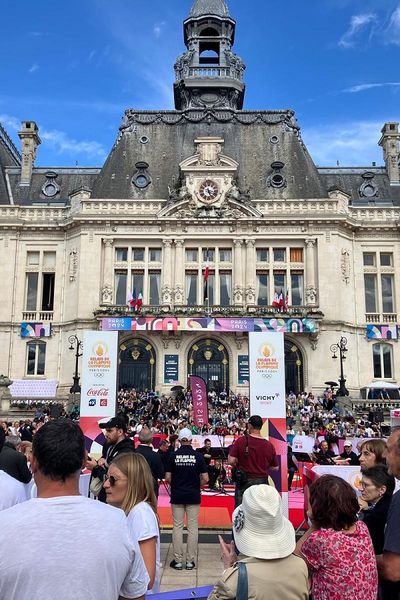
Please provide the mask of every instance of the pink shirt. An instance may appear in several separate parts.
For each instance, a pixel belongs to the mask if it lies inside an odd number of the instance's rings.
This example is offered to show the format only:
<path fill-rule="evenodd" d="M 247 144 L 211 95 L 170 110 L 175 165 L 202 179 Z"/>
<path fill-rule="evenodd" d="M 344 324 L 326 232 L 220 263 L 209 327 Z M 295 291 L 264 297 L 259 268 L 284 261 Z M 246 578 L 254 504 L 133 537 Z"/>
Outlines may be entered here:
<path fill-rule="evenodd" d="M 302 553 L 312 568 L 312 600 L 373 600 L 377 598 L 378 579 L 375 555 L 367 527 L 363 522 L 357 522 L 355 532 L 350 534 L 330 529 L 323 529 L 313 532 L 302 546 Z"/>

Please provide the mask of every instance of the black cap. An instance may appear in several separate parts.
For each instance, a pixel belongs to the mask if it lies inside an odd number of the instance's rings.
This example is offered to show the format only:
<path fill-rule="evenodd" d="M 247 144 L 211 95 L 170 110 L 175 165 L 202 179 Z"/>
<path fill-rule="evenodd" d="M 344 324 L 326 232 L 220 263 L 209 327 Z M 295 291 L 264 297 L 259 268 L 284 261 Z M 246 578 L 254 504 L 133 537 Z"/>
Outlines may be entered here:
<path fill-rule="evenodd" d="M 103 421 L 99 423 L 99 427 L 102 429 L 106 429 L 113 428 L 123 429 L 125 432 L 127 429 L 127 423 L 125 418 L 124 415 L 118 415 L 114 417 L 112 417 L 106 421 Z"/>
<path fill-rule="evenodd" d="M 258 430 L 261 430 L 263 425 L 263 422 L 261 417 L 257 415 L 254 415 L 249 418 L 248 423 L 254 428 Z"/>

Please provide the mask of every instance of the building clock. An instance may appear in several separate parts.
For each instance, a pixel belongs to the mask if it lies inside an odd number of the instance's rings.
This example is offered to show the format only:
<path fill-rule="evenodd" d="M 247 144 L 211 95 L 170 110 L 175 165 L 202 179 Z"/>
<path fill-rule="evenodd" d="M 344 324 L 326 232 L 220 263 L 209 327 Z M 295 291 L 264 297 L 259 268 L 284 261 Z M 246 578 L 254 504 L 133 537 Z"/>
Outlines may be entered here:
<path fill-rule="evenodd" d="M 218 184 L 212 180 L 208 179 L 200 183 L 199 194 L 204 203 L 211 203 L 215 201 L 219 193 Z"/>

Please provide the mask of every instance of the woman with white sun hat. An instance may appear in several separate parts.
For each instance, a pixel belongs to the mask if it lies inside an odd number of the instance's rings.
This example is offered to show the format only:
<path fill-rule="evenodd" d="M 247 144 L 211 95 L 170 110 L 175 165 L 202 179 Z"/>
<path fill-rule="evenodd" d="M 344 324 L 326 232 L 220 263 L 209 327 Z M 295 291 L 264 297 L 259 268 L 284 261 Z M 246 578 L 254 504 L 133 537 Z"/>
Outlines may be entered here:
<path fill-rule="evenodd" d="M 295 532 L 291 522 L 282 515 L 282 501 L 280 495 L 273 487 L 266 485 L 257 485 L 249 488 L 244 492 L 242 504 L 233 512 L 233 529 L 234 541 L 227 545 L 220 536 L 221 556 L 225 569 L 207 600 L 229 600 L 246 598 L 252 600 L 309 600 L 308 571 L 301 559 L 293 555 L 295 547 Z M 239 562 L 235 550 L 235 545 L 244 557 Z"/>

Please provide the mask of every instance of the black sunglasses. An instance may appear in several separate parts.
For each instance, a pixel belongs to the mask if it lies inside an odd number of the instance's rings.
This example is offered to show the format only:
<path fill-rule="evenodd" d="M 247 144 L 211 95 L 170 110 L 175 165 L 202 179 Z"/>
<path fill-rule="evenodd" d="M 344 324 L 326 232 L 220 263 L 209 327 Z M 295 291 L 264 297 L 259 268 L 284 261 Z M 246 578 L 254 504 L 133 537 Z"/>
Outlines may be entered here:
<path fill-rule="evenodd" d="M 109 481 L 111 487 L 114 487 L 117 481 L 119 480 L 115 478 L 115 477 L 111 475 L 111 476 L 106 475 L 104 479 L 104 481 Z"/>

